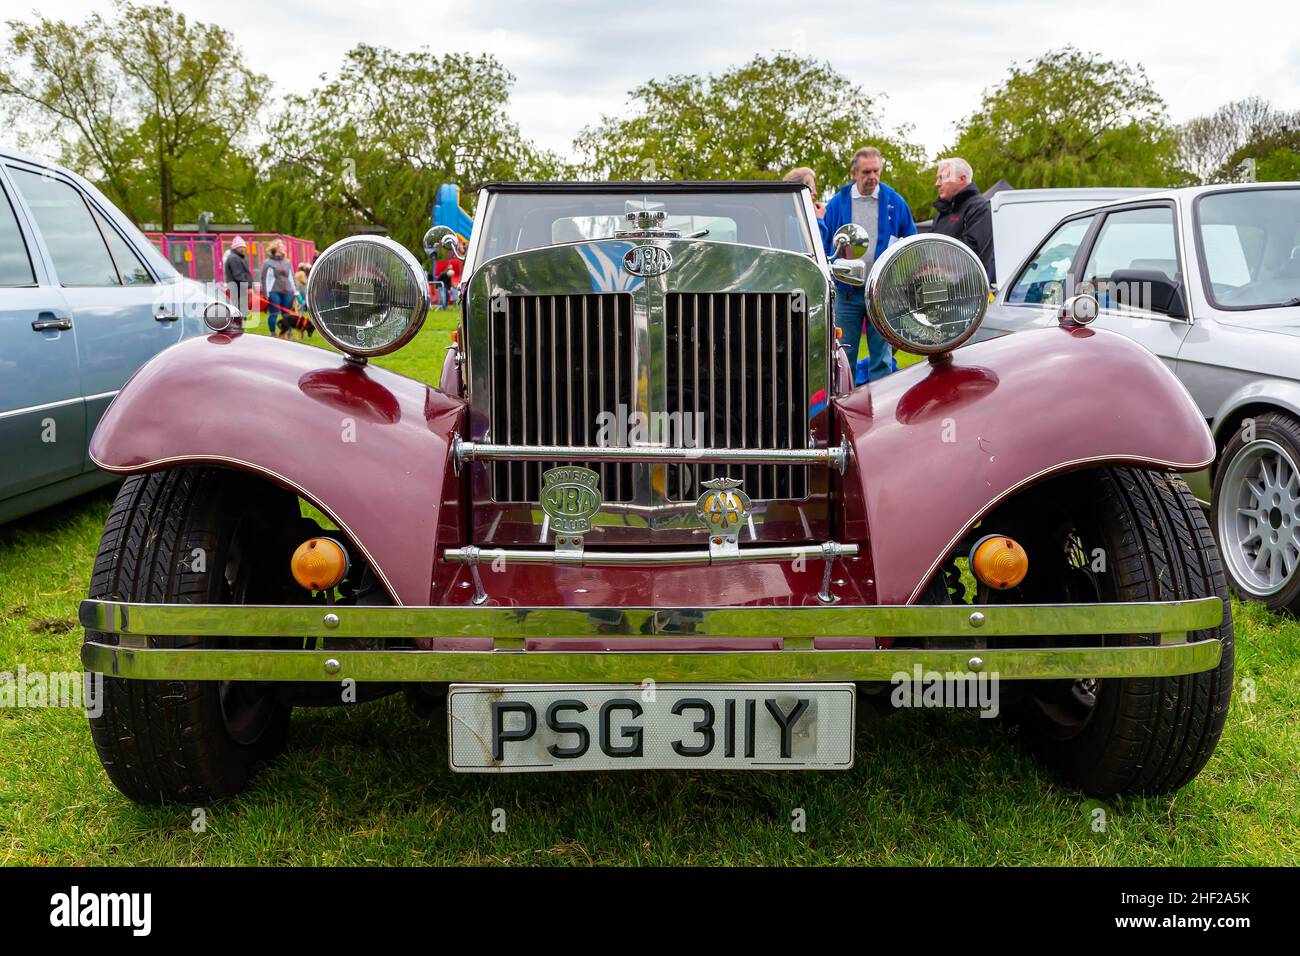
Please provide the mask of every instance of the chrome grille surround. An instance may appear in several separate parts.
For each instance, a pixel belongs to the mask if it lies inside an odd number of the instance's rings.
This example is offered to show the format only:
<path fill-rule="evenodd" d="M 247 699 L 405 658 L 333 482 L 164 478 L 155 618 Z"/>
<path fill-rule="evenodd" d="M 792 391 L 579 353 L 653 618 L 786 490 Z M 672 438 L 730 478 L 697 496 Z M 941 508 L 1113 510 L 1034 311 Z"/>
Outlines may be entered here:
<path fill-rule="evenodd" d="M 728 382 L 736 390 L 748 378 L 744 415 L 761 396 L 762 409 L 776 409 L 750 437 L 755 447 L 826 448 L 829 422 L 824 408 L 830 353 L 829 291 L 825 273 L 811 257 L 765 248 L 699 240 L 610 240 L 557 245 L 500 257 L 476 269 L 467 286 L 466 380 L 470 399 L 468 440 L 499 444 L 568 445 L 571 426 L 574 446 L 598 443 L 578 436 L 583 424 L 594 440 L 597 412 L 618 410 L 594 405 L 627 402 L 629 413 L 693 412 L 697 396 L 703 413 L 710 382 L 725 406 L 707 413 L 698 445 L 726 446 L 728 420 L 739 430 L 740 411 L 725 408 Z M 701 540 L 705 533 L 693 514 L 700 480 L 733 471 L 755 503 L 751 528 L 742 533 L 742 544 L 828 538 L 828 469 L 814 465 L 693 466 L 635 462 L 600 465 L 604 505 L 588 545 L 677 544 Z M 547 544 L 535 491 L 549 462 L 470 462 L 472 541 L 482 544 Z M 674 265 L 663 275 L 640 279 L 620 267 L 629 248 L 649 242 L 666 247 Z M 682 314 L 700 308 L 702 319 L 712 305 L 717 329 L 684 328 Z M 524 356 L 540 341 L 550 354 L 532 354 L 527 368 L 531 407 L 515 391 L 524 388 Z M 686 351 L 695 343 L 725 345 L 700 355 L 697 370 Z M 747 312 L 743 344 L 738 313 L 742 302 Z M 562 376 L 565 369 L 582 373 L 581 382 Z M 527 408 L 527 426 L 515 415 Z M 591 319 L 597 308 L 604 323 Z"/>

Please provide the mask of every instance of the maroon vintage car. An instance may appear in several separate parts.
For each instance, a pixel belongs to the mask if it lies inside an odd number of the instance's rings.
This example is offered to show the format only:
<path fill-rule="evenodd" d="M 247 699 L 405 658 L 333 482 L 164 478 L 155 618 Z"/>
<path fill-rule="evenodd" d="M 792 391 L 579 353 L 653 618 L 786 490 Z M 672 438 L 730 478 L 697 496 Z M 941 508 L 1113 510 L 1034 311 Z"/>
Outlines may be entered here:
<path fill-rule="evenodd" d="M 209 336 L 180 344 L 144 366 L 109 407 L 90 448 L 100 467 L 129 476 L 106 523 L 88 599 L 81 607 L 86 671 L 106 675 L 103 712 L 90 725 L 109 778 L 133 800 L 197 802 L 235 794 L 282 747 L 292 706 L 348 703 L 402 690 L 416 707 L 446 709 L 450 766 L 458 771 L 602 770 L 619 768 L 836 769 L 852 765 L 856 719 L 971 691 L 1068 782 L 1095 794 L 1168 792 L 1195 777 L 1214 750 L 1229 706 L 1233 635 L 1220 560 L 1202 513 L 1178 473 L 1204 468 L 1216 452 L 1202 417 L 1173 375 L 1135 343 L 1086 326 L 1094 300 L 1068 302 L 1058 327 L 959 348 L 982 321 L 989 294 L 981 263 L 959 242 L 926 234 L 894 244 L 866 272 L 859 226 L 841 229 L 828 262 L 806 188 L 770 183 L 493 184 L 482 191 L 469 248 L 435 228 L 425 246 L 465 255 L 461 323 L 436 387 L 367 364 L 413 339 L 429 308 L 420 262 L 390 240 L 357 236 L 332 245 L 314 265 L 307 294 L 320 331 L 346 355 L 240 332 L 239 317 L 214 303 Z M 890 342 L 929 360 L 855 390 L 831 320 L 833 279 L 865 286 L 871 320 Z"/>

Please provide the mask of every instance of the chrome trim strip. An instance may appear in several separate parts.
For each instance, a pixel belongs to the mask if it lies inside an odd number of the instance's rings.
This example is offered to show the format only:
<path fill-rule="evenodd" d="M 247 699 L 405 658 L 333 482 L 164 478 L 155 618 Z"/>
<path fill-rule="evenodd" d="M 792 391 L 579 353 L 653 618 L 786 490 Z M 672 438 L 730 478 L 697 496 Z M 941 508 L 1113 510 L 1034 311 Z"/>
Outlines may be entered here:
<path fill-rule="evenodd" d="M 126 648 L 91 642 L 82 646 L 82 660 L 85 670 L 118 678 L 156 680 L 358 681 L 365 682 L 579 681 L 597 683 L 657 681 L 709 681 L 740 683 L 762 680 L 882 681 L 915 671 L 965 674 L 984 672 L 1005 680 L 1176 676 L 1208 670 L 1217 665 L 1223 649 L 1218 640 L 1190 644 L 1048 649 L 979 649 L 977 668 L 970 650 L 811 650 L 679 653 L 670 652 L 464 651 L 249 650 Z"/>
<path fill-rule="evenodd" d="M 457 437 L 452 444 L 459 468 L 467 461 L 481 460 L 586 462 L 591 461 L 614 462 L 668 462 L 824 464 L 843 472 L 847 454 L 847 446 L 799 449 L 761 448 L 683 448 L 652 446 L 608 446 L 511 445 L 469 441 Z"/>
<path fill-rule="evenodd" d="M 666 565 L 703 565 L 754 561 L 808 558 L 827 561 L 840 557 L 856 557 L 860 551 L 858 545 L 828 542 L 816 545 L 755 547 L 743 549 L 733 554 L 720 554 L 708 549 L 639 552 L 635 551 L 593 551 L 585 549 L 577 551 L 508 549 L 471 546 L 444 550 L 444 560 L 472 565 L 481 562 L 491 563 L 500 560 L 510 563 L 531 564 L 562 564 L 588 567 L 601 566 L 632 567 Z"/>
<path fill-rule="evenodd" d="M 119 394 L 120 389 L 84 396 L 84 400 L 87 402 L 104 398 L 112 398 Z"/>
<path fill-rule="evenodd" d="M 610 613 L 622 615 L 636 635 L 682 634 L 681 620 L 691 620 L 691 637 L 969 637 L 973 638 L 1182 633 L 1213 628 L 1221 623 L 1225 608 L 1218 597 L 1187 600 L 1079 605 L 1014 605 L 740 606 L 704 608 L 669 608 L 460 606 L 222 605 L 130 603 L 87 599 L 79 607 L 79 623 L 93 631 L 126 635 L 252 637 L 408 638 L 425 637 L 607 637 Z"/>
<path fill-rule="evenodd" d="M 0 411 L 0 419 L 43 411 L 74 404 L 86 400 L 82 397 L 78 396 L 74 398 L 9 410 Z"/>

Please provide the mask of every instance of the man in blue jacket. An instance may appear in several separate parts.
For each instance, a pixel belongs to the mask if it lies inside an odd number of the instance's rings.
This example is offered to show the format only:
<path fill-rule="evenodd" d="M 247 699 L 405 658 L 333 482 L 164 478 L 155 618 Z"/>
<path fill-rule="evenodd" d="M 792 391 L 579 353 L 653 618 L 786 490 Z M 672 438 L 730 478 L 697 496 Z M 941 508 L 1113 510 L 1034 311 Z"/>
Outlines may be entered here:
<path fill-rule="evenodd" d="M 917 232 L 909 207 L 898 193 L 880 181 L 884 160 L 876 147 L 862 147 L 855 152 L 851 168 L 852 181 L 840 189 L 826 205 L 823 239 L 828 256 L 834 257 L 833 234 L 842 225 L 853 221 L 864 226 L 873 240 L 864 256 L 869 273 L 872 264 L 894 239 L 913 235 Z M 866 318 L 864 289 L 837 282 L 834 316 L 837 327 L 841 329 L 841 342 L 852 362 L 856 360 L 865 320 L 869 356 L 856 364 L 855 384 L 877 379 L 897 369 L 892 349 Z"/>

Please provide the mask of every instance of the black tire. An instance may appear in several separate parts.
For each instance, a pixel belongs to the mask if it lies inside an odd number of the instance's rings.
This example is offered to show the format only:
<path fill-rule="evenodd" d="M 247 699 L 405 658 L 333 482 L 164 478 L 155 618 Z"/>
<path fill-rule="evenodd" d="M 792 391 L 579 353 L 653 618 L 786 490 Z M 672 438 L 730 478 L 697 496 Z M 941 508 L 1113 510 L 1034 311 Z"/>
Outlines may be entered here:
<path fill-rule="evenodd" d="M 990 596 L 994 600 L 1016 602 L 1161 601 L 1216 596 L 1225 602 L 1221 626 L 1189 635 L 1191 641 L 1219 638 L 1223 646 L 1220 664 L 1208 671 L 1176 677 L 1034 682 L 1019 686 L 1008 702 L 1004 683 L 1004 714 L 1034 754 L 1071 785 L 1095 796 L 1164 794 L 1184 786 L 1202 770 L 1218 743 L 1229 707 L 1233 673 L 1233 630 L 1225 576 L 1205 515 L 1181 476 L 1129 469 L 1105 469 L 1069 475 L 1041 486 L 1012 504 L 987 527 L 1021 537 L 1030 554 L 1030 571 L 1020 588 Z M 1106 638 L 1109 644 L 1155 644 L 1157 635 L 1129 635 Z M 1098 547 L 1106 563 L 1099 570 Z"/>
<path fill-rule="evenodd" d="M 297 498 L 281 489 L 229 471 L 209 468 L 182 468 L 127 478 L 106 520 L 89 592 L 90 597 L 156 603 L 279 603 L 297 601 L 288 567 L 289 533 L 298 517 Z M 152 681 L 105 678 L 102 714 L 89 720 L 96 749 L 111 781 L 124 795 L 140 803 L 180 802 L 199 806 L 243 791 L 258 767 L 279 753 L 287 736 L 290 708 L 279 702 L 271 686 L 246 682 Z M 150 647 L 194 648 L 227 646 L 225 639 L 185 637 L 149 637 Z M 117 636 L 87 631 L 86 640 L 117 643 Z"/>
<path fill-rule="evenodd" d="M 1212 495 L 1211 526 L 1222 553 L 1228 580 L 1240 598 L 1264 604 L 1269 610 L 1300 617 L 1300 426 L 1300 421 L 1283 413 L 1265 413 L 1251 419 L 1251 442 L 1245 427 L 1237 428 L 1225 447 L 1216 470 Z M 1253 472 L 1261 488 L 1279 466 L 1288 473 L 1285 488 L 1270 488 L 1263 503 L 1242 479 Z M 1279 582 L 1266 580 L 1275 565 L 1278 569 Z M 1237 509 L 1260 510 L 1258 518 L 1242 514 Z M 1250 566 L 1263 557 L 1263 571 L 1256 571 Z M 1264 464 L 1263 473 L 1252 465 Z M 1257 542 L 1251 541 L 1251 535 L 1260 535 Z M 1291 563 L 1289 573 L 1285 570 L 1288 559 Z"/>

